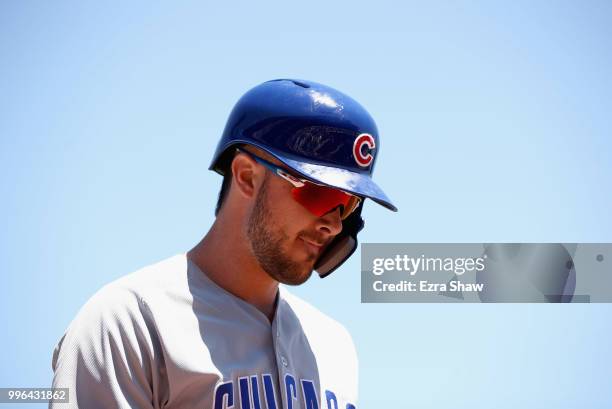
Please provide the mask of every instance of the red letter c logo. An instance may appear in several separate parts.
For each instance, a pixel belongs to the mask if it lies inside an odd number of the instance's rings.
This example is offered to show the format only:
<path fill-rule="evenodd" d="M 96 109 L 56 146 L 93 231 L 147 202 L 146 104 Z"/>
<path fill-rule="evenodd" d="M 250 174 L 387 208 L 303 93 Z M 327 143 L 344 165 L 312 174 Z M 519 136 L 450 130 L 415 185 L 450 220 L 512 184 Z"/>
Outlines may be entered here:
<path fill-rule="evenodd" d="M 355 140 L 353 148 L 353 155 L 357 164 L 361 167 L 367 167 L 370 165 L 374 158 L 370 151 L 375 148 L 375 140 L 371 135 L 366 133 L 361 133 Z M 364 155 L 363 150 L 364 145 L 368 147 L 367 153 Z"/>

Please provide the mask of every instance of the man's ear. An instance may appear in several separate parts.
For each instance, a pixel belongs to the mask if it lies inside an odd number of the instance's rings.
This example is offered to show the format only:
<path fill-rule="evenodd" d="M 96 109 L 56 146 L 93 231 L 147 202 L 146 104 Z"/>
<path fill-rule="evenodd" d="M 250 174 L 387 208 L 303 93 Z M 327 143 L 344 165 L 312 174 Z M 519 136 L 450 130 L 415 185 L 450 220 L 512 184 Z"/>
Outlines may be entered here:
<path fill-rule="evenodd" d="M 236 188 L 237 192 L 242 196 L 246 198 L 252 198 L 255 194 L 256 189 L 261 182 L 262 174 L 260 167 L 258 167 L 255 161 L 247 155 L 243 153 L 238 153 L 234 158 L 231 165 L 232 175 L 233 179 L 232 183 Z"/>

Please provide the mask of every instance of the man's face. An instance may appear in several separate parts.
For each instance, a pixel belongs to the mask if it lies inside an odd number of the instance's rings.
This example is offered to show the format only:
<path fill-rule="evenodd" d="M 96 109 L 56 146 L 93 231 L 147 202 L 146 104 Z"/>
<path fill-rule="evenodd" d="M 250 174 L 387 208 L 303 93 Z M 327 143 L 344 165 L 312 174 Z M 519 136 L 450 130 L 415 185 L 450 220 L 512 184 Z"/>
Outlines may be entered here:
<path fill-rule="evenodd" d="M 327 244 L 341 231 L 342 227 L 339 208 L 334 210 L 321 217 L 314 216 L 301 205 L 293 200 L 291 196 L 291 185 L 284 180 L 266 172 L 265 178 L 257 194 L 252 212 L 248 220 L 247 233 L 254 254 L 260 265 L 273 279 L 284 284 L 297 285 L 304 283 L 311 275 L 315 263 Z"/>

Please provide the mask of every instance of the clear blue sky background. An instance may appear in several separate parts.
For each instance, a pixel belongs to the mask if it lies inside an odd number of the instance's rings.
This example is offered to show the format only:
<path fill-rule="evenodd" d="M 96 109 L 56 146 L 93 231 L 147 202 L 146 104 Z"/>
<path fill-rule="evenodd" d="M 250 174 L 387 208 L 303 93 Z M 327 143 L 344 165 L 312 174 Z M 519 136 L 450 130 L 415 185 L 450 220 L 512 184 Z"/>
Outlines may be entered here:
<path fill-rule="evenodd" d="M 329 2 L 163 2 L 13 1 L 0 3 L 0 354 L 0 387 L 50 385 L 52 349 L 82 304 L 103 284 L 145 265 L 189 249 L 210 227 L 220 178 L 206 169 L 232 105 L 248 87 L 278 77 L 307 78 L 339 88 L 362 102 L 377 120 L 383 141 L 375 176 L 401 210 L 397 215 L 369 203 L 365 209 L 367 227 L 360 237 L 363 242 L 612 242 L 612 75 L 612 2 L 604 1 Z M 294 291 L 346 325 L 353 335 L 360 355 L 360 408 L 612 408 L 612 305 L 371 305 L 361 304 L 358 254 L 327 280 L 315 278 Z"/>

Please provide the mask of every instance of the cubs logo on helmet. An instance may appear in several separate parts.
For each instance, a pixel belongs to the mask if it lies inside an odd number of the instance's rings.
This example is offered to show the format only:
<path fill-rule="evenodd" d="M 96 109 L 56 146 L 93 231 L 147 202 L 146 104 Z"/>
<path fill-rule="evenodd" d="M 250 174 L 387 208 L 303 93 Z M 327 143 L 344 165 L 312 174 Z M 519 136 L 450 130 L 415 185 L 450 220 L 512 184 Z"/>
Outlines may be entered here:
<path fill-rule="evenodd" d="M 366 133 L 361 133 L 355 140 L 353 148 L 353 155 L 356 162 L 360 167 L 367 167 L 373 162 L 374 156 L 370 153 L 375 147 L 375 140 L 371 135 Z"/>

